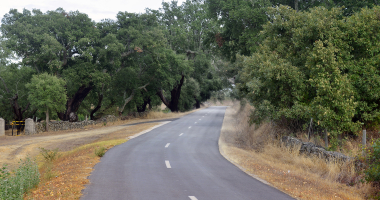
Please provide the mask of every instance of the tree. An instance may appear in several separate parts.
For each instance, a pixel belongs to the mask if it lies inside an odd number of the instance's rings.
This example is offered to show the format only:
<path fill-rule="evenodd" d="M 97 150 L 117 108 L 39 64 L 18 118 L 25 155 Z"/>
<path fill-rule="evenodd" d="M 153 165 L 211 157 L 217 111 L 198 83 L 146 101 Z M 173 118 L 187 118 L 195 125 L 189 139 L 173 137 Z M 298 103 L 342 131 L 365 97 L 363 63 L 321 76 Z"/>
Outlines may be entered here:
<path fill-rule="evenodd" d="M 273 4 L 268 0 L 259 0 L 255 1 L 239 0 L 207 0 L 209 17 L 218 22 L 218 25 L 222 27 L 222 30 L 215 29 L 221 32 L 209 32 L 208 37 L 208 43 L 217 44 L 223 56 L 234 62 L 236 58 L 236 54 L 239 54 L 248 56 L 252 54 L 258 46 L 261 38 L 259 33 L 262 29 L 262 25 L 268 21 L 267 8 Z"/>
<path fill-rule="evenodd" d="M 378 22 L 378 13 L 380 13 L 380 7 L 366 8 L 348 17 L 343 17 L 344 9 L 340 8 L 333 8 L 329 10 L 323 7 L 312 8 L 308 11 L 296 11 L 288 7 L 282 6 L 278 7 L 267 10 L 271 20 L 263 28 L 262 34 L 265 38 L 256 53 L 248 57 L 238 56 L 238 62 L 243 66 L 240 75 L 239 90 L 255 107 L 251 120 L 258 123 L 269 118 L 273 120 L 286 119 L 304 123 L 312 117 L 321 126 L 332 132 L 331 138 L 343 133 L 354 133 L 360 128 L 362 123 L 367 127 L 379 123 L 380 117 L 380 83 L 379 58 L 379 45 L 376 41 L 380 39 L 378 33 L 380 26 Z"/>
<path fill-rule="evenodd" d="M 212 91 L 221 89 L 219 77 L 211 75 L 215 72 L 211 66 L 212 56 L 210 53 L 212 47 L 206 44 L 205 45 L 206 34 L 211 29 L 217 25 L 215 23 L 207 18 L 207 11 L 205 2 L 200 0 L 193 1 L 187 0 L 180 7 L 175 0 L 170 3 L 163 2 L 161 11 L 160 20 L 161 24 L 165 27 L 165 35 L 168 40 L 171 49 L 175 51 L 178 54 L 185 55 L 190 73 L 182 73 L 183 77 L 177 86 L 173 87 L 170 92 L 170 97 L 178 98 L 178 100 L 171 99 L 173 100 L 170 102 L 179 102 L 180 104 L 179 110 L 185 110 L 185 106 L 188 109 L 194 107 L 188 105 L 192 101 L 197 108 L 201 107 L 199 103 L 208 99 Z M 199 87 L 199 92 L 194 93 L 192 87 L 187 86 L 182 89 L 183 84 L 187 82 L 195 84 L 193 86 Z M 184 95 L 188 98 L 192 98 L 193 99 L 179 98 L 182 91 L 186 94 L 195 94 L 193 95 Z M 159 92 L 159 97 L 166 97 Z M 180 101 L 186 101 L 186 103 Z M 163 101 L 165 104 L 165 99 Z"/>
<path fill-rule="evenodd" d="M 61 7 L 56 10 L 44 13 L 35 9 L 31 11 L 24 9 L 22 14 L 15 9 L 11 9 L 3 18 L 1 28 L 2 34 L 6 39 L 6 44 L 8 48 L 16 53 L 22 60 L 23 65 L 28 66 L 36 70 L 37 74 L 46 72 L 64 78 L 67 82 L 67 92 L 68 96 L 65 111 L 58 113 L 59 119 L 67 121 L 75 121 L 78 119 L 76 113 L 79 108 L 81 103 L 95 86 L 106 82 L 108 75 L 102 71 L 112 72 L 114 64 L 104 65 L 97 65 L 98 58 L 94 57 L 96 46 L 102 44 L 101 48 L 106 49 L 104 43 L 98 42 L 99 38 L 99 33 L 93 21 L 86 15 L 77 11 L 73 12 L 65 12 Z"/>
<path fill-rule="evenodd" d="M 58 112 L 65 110 L 65 104 L 67 100 L 66 98 L 65 81 L 54 76 L 50 75 L 46 73 L 43 73 L 39 75 L 34 75 L 30 83 L 26 84 L 26 87 L 29 91 L 28 100 L 30 101 L 34 108 L 45 110 L 46 116 L 46 131 L 49 131 L 49 112 L 53 111 Z"/>
<path fill-rule="evenodd" d="M 36 111 L 30 108 L 30 102 L 27 101 L 27 90 L 24 85 L 29 82 L 34 71 L 34 70 L 29 67 L 24 66 L 20 66 L 16 64 L 9 64 L 7 65 L 0 65 L 0 112 L 3 117 L 8 120 L 24 121 L 28 117 L 33 117 Z"/>

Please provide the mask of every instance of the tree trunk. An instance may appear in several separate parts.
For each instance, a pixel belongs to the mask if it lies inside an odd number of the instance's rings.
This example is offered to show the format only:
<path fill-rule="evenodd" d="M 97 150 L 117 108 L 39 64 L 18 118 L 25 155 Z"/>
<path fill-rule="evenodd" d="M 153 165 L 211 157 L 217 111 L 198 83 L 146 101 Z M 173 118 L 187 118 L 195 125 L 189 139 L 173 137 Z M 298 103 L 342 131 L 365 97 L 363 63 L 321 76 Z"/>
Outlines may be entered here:
<path fill-rule="evenodd" d="M 47 107 L 46 114 L 46 132 L 50 131 L 49 130 L 49 111 Z"/>
<path fill-rule="evenodd" d="M 68 99 L 66 105 L 66 111 L 64 112 L 58 112 L 57 114 L 60 120 L 61 119 L 63 121 L 67 121 L 74 122 L 78 121 L 78 117 L 76 113 L 78 110 L 80 106 L 80 105 L 85 98 L 93 88 L 93 85 L 85 86 L 84 85 L 80 87 L 74 95 L 73 97 Z"/>
<path fill-rule="evenodd" d="M 144 103 L 142 105 L 138 106 L 137 107 L 137 111 L 140 112 L 145 112 L 146 110 L 147 105 L 150 104 L 150 100 L 151 101 L 149 97 L 148 99 L 144 99 Z"/>
<path fill-rule="evenodd" d="M 123 111 L 124 111 L 124 109 L 127 104 L 128 103 L 133 99 L 136 91 L 142 89 L 146 90 L 146 86 L 147 86 L 150 84 L 148 83 L 143 86 L 139 87 L 135 89 L 133 89 L 132 93 L 127 99 L 126 98 L 124 103 L 123 105 L 119 110 L 119 116 L 121 116 Z"/>
<path fill-rule="evenodd" d="M 96 112 L 101 108 L 101 104 L 103 99 L 103 94 L 101 93 L 99 93 L 98 98 L 98 103 L 96 107 L 91 111 L 90 115 L 90 119 L 93 120 L 94 120 L 94 116 L 95 112 Z"/>
<path fill-rule="evenodd" d="M 298 3 L 299 0 L 294 0 L 294 3 L 295 9 L 298 13 L 298 5 L 299 1 Z"/>
<path fill-rule="evenodd" d="M 157 94 L 165 105 L 173 112 L 178 112 L 179 110 L 178 106 L 179 102 L 180 95 L 182 86 L 183 85 L 185 76 L 183 74 L 182 77 L 178 85 L 174 87 L 171 91 L 171 98 L 170 102 L 167 101 L 162 92 L 162 90 L 158 91 Z"/>
<path fill-rule="evenodd" d="M 196 99 L 195 98 L 196 104 L 195 105 L 196 109 L 199 109 L 200 107 L 200 101 Z"/>

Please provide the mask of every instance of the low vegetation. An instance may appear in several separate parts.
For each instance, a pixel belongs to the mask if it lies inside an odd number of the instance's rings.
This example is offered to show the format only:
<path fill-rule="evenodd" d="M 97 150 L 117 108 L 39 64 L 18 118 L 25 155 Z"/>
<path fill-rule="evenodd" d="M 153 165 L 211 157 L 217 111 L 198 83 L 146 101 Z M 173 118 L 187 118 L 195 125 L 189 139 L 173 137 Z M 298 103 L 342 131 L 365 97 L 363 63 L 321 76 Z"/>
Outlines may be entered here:
<path fill-rule="evenodd" d="M 249 117 L 253 108 L 247 104 L 240 108 L 240 104 L 235 102 L 233 107 L 228 108 L 222 130 L 220 145 L 221 152 L 232 162 L 242 167 L 247 172 L 270 183 L 270 184 L 294 197 L 302 199 L 364 199 L 376 197 L 376 189 L 373 184 L 365 182 L 366 176 L 363 172 L 363 170 L 356 167 L 356 162 L 344 162 L 334 161 L 328 162 L 317 157 L 301 155 L 297 149 L 287 147 L 281 143 L 278 139 L 283 130 L 270 123 L 263 123 L 261 126 L 249 125 Z M 350 152 L 351 156 L 360 156 L 362 152 L 360 148 L 354 146 L 360 146 L 360 141 L 351 139 L 345 141 L 344 148 L 344 152 Z M 293 135 L 305 139 L 305 132 L 298 132 Z"/>
<path fill-rule="evenodd" d="M 40 174 L 38 170 L 38 167 L 36 163 L 27 158 L 19 163 L 19 167 L 13 171 L 9 171 L 6 166 L 0 169 L 0 200 L 16 200 L 23 199 L 24 194 L 30 190 L 38 185 L 40 180 Z"/>
<path fill-rule="evenodd" d="M 157 123 L 147 123 L 124 128 L 120 130 L 103 135 L 102 137 L 88 144 L 82 145 L 71 150 L 67 151 L 60 151 L 56 149 L 51 150 L 43 149 L 36 159 L 39 165 L 39 171 L 41 175 L 40 182 L 37 188 L 27 194 L 24 199 L 79 199 L 82 195 L 82 191 L 89 182 L 88 175 L 89 177 L 96 163 L 100 162 L 100 158 L 105 154 L 107 150 L 115 146 L 126 142 L 128 137 L 157 125 Z M 118 121 L 113 123 L 117 124 L 122 123 Z"/>

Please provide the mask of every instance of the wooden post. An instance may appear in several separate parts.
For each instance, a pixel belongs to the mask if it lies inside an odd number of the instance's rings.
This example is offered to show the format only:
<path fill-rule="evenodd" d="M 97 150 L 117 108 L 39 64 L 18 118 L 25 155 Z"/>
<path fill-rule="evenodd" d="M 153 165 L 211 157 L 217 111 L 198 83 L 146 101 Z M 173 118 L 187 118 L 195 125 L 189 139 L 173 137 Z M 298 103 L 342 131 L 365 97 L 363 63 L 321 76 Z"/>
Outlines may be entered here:
<path fill-rule="evenodd" d="M 309 129 L 308 134 L 308 140 L 310 143 L 310 135 L 311 129 L 313 118 L 311 118 Z"/>
<path fill-rule="evenodd" d="M 325 129 L 325 141 L 326 151 L 328 148 L 328 136 L 327 129 Z"/>
<path fill-rule="evenodd" d="M 366 130 L 364 128 L 363 132 L 362 143 L 363 152 L 362 150 L 363 157 L 364 156 L 366 152 L 365 153 L 366 143 Z"/>

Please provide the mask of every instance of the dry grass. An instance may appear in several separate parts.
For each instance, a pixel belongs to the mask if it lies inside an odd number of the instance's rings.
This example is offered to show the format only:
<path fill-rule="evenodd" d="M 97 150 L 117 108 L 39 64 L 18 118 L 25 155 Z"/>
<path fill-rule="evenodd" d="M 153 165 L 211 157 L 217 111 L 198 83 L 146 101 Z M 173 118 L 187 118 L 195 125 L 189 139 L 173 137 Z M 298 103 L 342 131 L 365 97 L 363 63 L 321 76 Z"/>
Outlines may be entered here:
<path fill-rule="evenodd" d="M 82 194 L 81 192 L 89 182 L 88 177 L 92 171 L 96 163 L 100 162 L 100 158 L 94 154 L 96 149 L 102 148 L 109 149 L 127 141 L 126 137 L 133 135 L 157 125 L 159 123 L 152 123 L 150 124 L 141 124 L 119 130 L 108 134 L 108 135 L 101 138 L 96 142 L 80 146 L 72 150 L 64 152 L 59 152 L 58 157 L 52 163 L 45 161 L 41 155 L 37 156 L 37 162 L 38 160 L 41 176 L 41 181 L 38 187 L 26 195 L 24 199 L 79 199 Z"/>
<path fill-rule="evenodd" d="M 300 154 L 296 151 L 283 146 L 274 139 L 274 131 L 268 123 L 262 125 L 256 129 L 248 124 L 248 117 L 252 108 L 249 105 L 241 109 L 237 103 L 232 107 L 228 108 L 224 120 L 221 136 L 219 143 L 221 152 L 225 157 L 248 173 L 269 182 L 273 186 L 298 199 L 365 199 L 371 188 L 369 185 L 361 183 L 352 163 L 327 162 L 324 160 L 314 157 L 306 157 Z M 353 145 L 347 142 L 347 145 Z M 352 151 L 356 151 L 354 147 Z"/>

